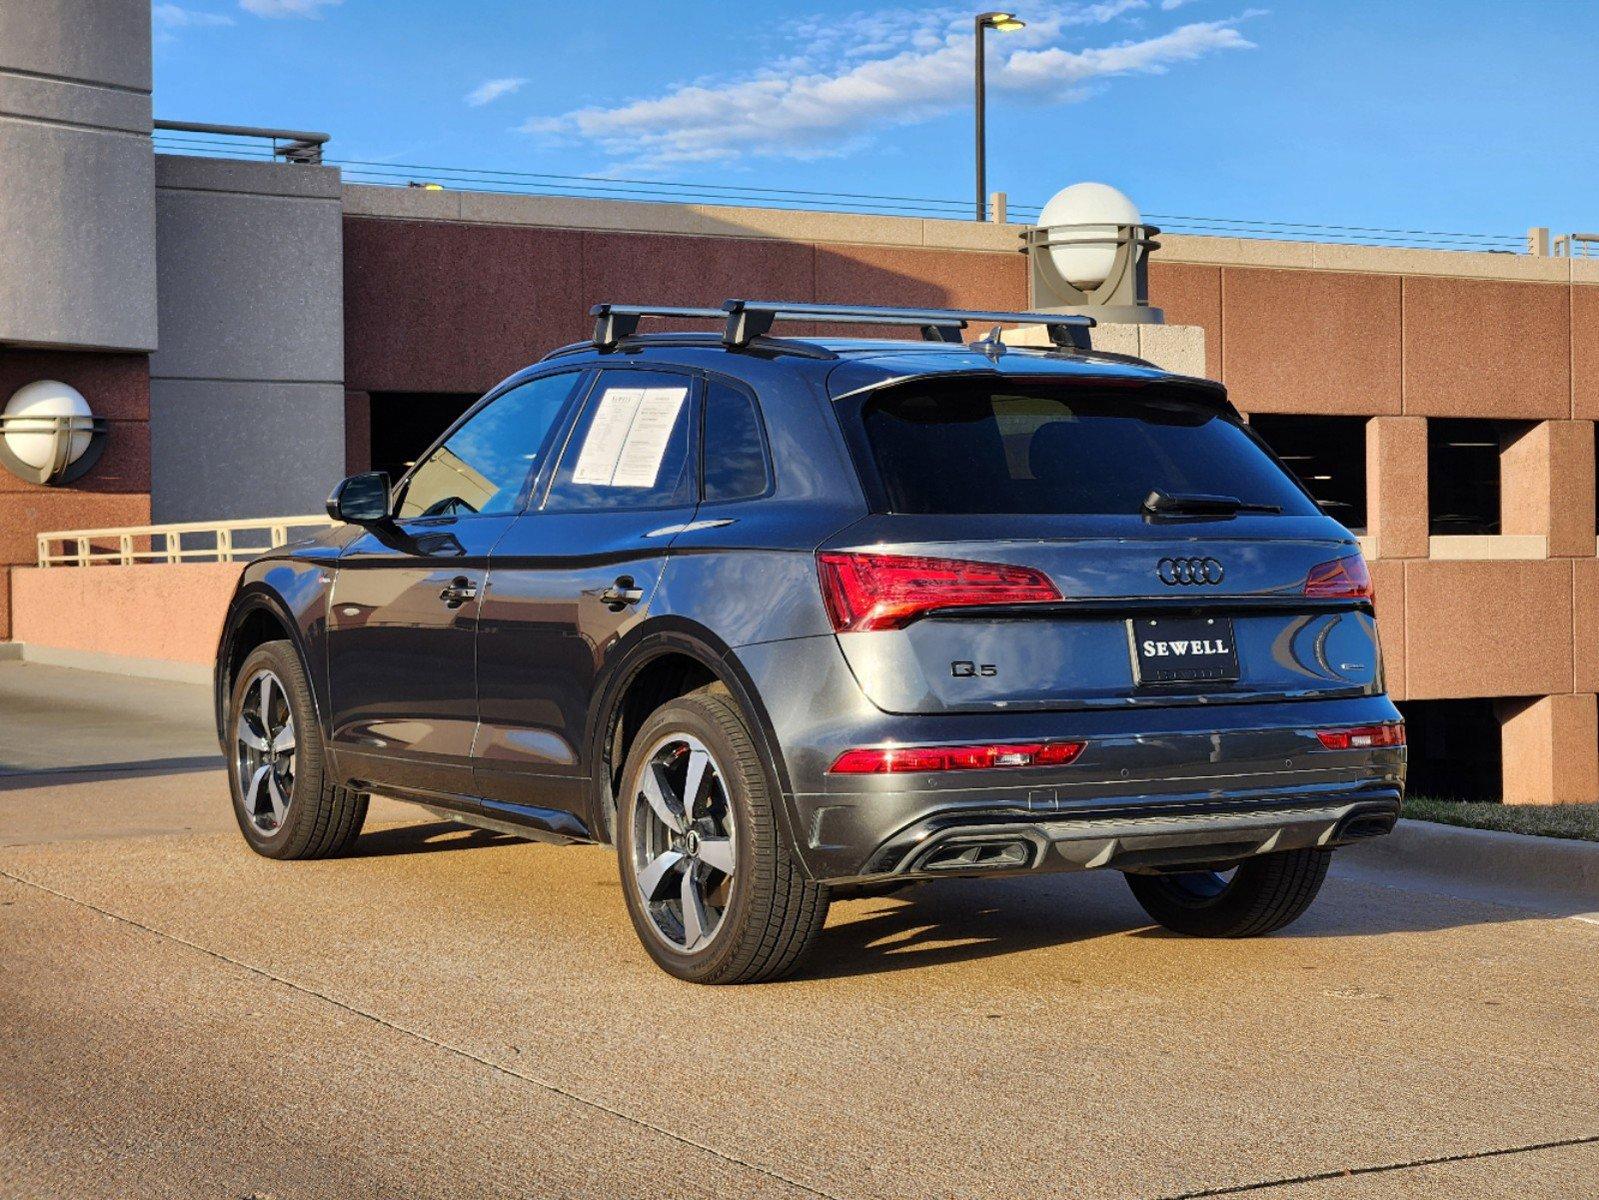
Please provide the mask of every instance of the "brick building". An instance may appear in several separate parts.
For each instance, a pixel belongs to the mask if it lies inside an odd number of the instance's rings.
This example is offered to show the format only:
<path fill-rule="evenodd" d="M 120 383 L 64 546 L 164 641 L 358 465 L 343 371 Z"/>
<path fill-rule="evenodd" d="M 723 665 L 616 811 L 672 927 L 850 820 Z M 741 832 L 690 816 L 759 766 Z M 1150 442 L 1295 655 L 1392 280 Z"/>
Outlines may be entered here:
<path fill-rule="evenodd" d="M 186 567 L 33 568 L 39 531 L 312 512 L 342 472 L 404 464 L 485 388 L 550 348 L 587 335 L 586 307 L 602 299 L 698 305 L 733 295 L 1011 309 L 1027 305 L 1020 225 L 345 185 L 334 167 L 156 154 L 151 141 L 149 7 L 143 0 L 40 0 L 64 17 L 0 30 L 0 159 L 32 168 L 0 173 L 0 224 L 11 240 L 0 262 L 0 405 L 19 386 L 44 377 L 72 384 L 111 425 L 104 458 L 76 484 L 49 489 L 0 473 L 0 638 L 81 637 L 101 653 L 134 653 L 149 629 L 126 620 L 127 572 L 188 571 Z M 1531 802 L 1599 800 L 1599 568 L 1595 531 L 1595 422 L 1599 417 L 1599 262 L 1546 256 L 1170 236 L 1151 261 L 1151 298 L 1171 323 L 1203 329 L 1206 366 L 1333 513 L 1362 535 L 1375 577 L 1390 690 L 1408 714 L 1417 789 Z"/>

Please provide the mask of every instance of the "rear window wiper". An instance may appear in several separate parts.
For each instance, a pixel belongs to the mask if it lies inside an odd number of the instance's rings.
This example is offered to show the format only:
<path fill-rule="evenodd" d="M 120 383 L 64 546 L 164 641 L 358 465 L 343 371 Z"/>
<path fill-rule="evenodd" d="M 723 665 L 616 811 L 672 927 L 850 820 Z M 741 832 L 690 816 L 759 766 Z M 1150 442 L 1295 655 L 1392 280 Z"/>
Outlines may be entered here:
<path fill-rule="evenodd" d="M 1241 513 L 1256 513 L 1279 514 L 1283 511 L 1281 505 L 1246 502 L 1236 497 L 1222 495 L 1190 493 L 1169 493 L 1157 489 L 1150 492 L 1143 502 L 1142 509 L 1149 514 L 1171 516 L 1230 515 Z"/>

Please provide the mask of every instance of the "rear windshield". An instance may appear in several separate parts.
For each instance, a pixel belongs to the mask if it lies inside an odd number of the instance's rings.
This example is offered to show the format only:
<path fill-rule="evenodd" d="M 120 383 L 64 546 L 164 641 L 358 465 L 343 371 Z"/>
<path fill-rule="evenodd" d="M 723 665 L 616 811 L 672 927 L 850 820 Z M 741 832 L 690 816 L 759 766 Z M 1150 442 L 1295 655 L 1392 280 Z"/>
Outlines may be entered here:
<path fill-rule="evenodd" d="M 1229 496 L 1251 505 L 1274 505 L 1289 515 L 1316 515 L 1319 510 L 1243 427 L 1198 405 L 1038 385 L 1011 385 L 961 380 L 928 382 L 873 397 L 862 407 L 861 422 L 892 512 L 959 514 L 1137 514 L 1151 491 Z"/>

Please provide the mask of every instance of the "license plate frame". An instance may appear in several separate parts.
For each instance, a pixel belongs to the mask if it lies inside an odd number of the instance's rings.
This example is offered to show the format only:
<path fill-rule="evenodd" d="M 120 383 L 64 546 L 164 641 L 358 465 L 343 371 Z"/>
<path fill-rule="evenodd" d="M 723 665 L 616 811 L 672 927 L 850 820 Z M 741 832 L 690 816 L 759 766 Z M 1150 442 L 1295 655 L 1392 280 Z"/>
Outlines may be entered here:
<path fill-rule="evenodd" d="M 1130 652 L 1135 686 L 1142 688 L 1163 688 L 1217 685 L 1231 686 L 1240 680 L 1240 672 L 1232 617 L 1225 616 L 1173 617 L 1134 617 L 1127 620 Z"/>

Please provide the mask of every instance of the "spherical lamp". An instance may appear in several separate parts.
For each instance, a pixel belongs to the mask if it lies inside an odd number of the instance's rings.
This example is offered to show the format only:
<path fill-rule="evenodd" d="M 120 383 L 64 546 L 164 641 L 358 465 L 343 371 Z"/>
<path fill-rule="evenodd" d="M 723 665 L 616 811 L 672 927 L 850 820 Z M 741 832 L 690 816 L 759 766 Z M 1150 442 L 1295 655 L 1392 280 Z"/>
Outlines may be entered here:
<path fill-rule="evenodd" d="M 55 380 L 40 380 L 21 387 L 11 396 L 0 416 L 0 461 L 9 471 L 31 482 L 47 484 L 67 483 L 85 473 L 99 457 L 106 431 L 105 421 L 94 416 L 86 399 L 75 388 Z"/>
<path fill-rule="evenodd" d="M 1138 208 L 1129 197 L 1110 185 L 1084 181 L 1058 191 L 1042 209 L 1036 226 L 1024 235 L 1031 265 L 1031 298 L 1034 309 L 1083 312 L 1102 320 L 1157 324 L 1162 318 L 1159 310 L 1147 306 L 1147 257 L 1158 230 L 1144 223 Z"/>
<path fill-rule="evenodd" d="M 1047 254 L 1059 274 L 1075 287 L 1086 290 L 1096 288 L 1110 276 L 1115 266 L 1119 228 L 1142 224 L 1140 213 L 1131 199 L 1114 187 L 1095 182 L 1073 184 L 1057 192 L 1042 209 L 1037 224 L 1042 229 L 1071 228 L 1073 239 L 1048 245 Z"/>

